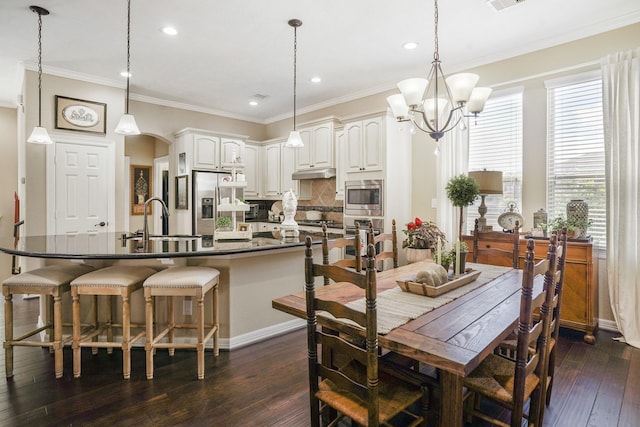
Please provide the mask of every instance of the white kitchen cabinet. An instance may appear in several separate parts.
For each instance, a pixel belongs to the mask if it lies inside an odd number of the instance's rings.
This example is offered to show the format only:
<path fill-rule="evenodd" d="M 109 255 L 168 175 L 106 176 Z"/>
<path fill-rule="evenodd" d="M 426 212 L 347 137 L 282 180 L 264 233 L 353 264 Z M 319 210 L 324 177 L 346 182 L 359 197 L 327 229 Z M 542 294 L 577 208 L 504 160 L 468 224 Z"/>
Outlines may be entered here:
<path fill-rule="evenodd" d="M 296 150 L 296 170 L 302 170 L 334 167 L 334 121 L 318 124 L 310 127 L 298 129 L 305 146 Z"/>
<path fill-rule="evenodd" d="M 176 143 L 176 155 L 185 154 L 185 162 L 189 169 L 198 170 L 221 171 L 231 171 L 232 167 L 241 168 L 245 165 L 242 162 L 244 151 L 244 140 L 248 136 L 222 133 L 199 129 L 186 128 L 175 133 Z M 240 158 L 240 162 L 233 165 L 234 155 Z M 183 174 L 179 169 L 177 174 Z M 187 170 L 183 173 L 188 173 L 191 171 Z"/>
<path fill-rule="evenodd" d="M 344 152 L 347 173 L 360 172 L 382 171 L 384 163 L 384 148 L 385 140 L 384 117 L 372 117 L 356 121 L 345 123 L 344 128 Z"/>
<path fill-rule="evenodd" d="M 284 147 L 286 140 L 281 139 L 267 143 L 264 147 L 263 167 L 264 185 L 264 198 L 269 199 L 281 199 L 285 192 L 291 189 L 299 200 L 308 200 L 311 196 L 311 181 L 300 181 L 292 179 L 292 175 L 295 170 L 295 152 L 296 148 Z"/>
<path fill-rule="evenodd" d="M 337 154 L 336 159 L 336 200 L 344 200 L 345 183 L 347 174 L 346 161 L 346 155 L 344 155 L 345 149 L 345 136 L 344 128 L 339 128 L 335 133 L 335 150 Z"/>
<path fill-rule="evenodd" d="M 245 165 L 244 172 L 247 185 L 244 194 L 245 199 L 258 198 L 262 197 L 263 192 L 262 187 L 263 180 L 261 163 L 262 159 L 262 148 L 260 145 L 252 144 L 247 142 L 244 147 L 244 153 L 242 159 Z"/>

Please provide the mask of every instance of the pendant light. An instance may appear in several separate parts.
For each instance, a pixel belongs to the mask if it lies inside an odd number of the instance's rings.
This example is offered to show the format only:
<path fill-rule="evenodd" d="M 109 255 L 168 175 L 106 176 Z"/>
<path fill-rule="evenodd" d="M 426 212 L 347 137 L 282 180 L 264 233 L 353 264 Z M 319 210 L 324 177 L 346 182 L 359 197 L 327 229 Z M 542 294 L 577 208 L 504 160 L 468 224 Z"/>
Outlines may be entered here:
<path fill-rule="evenodd" d="M 284 147 L 299 148 L 304 146 L 300 133 L 296 129 L 296 100 L 297 92 L 296 94 L 297 78 L 297 28 L 302 25 L 302 21 L 298 19 L 292 19 L 288 21 L 288 25 L 294 28 L 294 51 L 293 96 L 293 130 L 291 131 L 287 141 Z"/>
<path fill-rule="evenodd" d="M 47 130 L 43 127 L 41 122 L 42 110 L 42 100 L 41 102 L 42 94 L 42 15 L 48 15 L 49 11 L 39 6 L 29 6 L 30 10 L 38 14 L 38 111 L 38 126 L 34 128 L 31 134 L 27 140 L 28 143 L 47 144 L 52 144 L 53 142 L 49 136 Z"/>
<path fill-rule="evenodd" d="M 126 135 L 138 135 L 141 133 L 136 123 L 134 116 L 129 113 L 129 103 L 130 59 L 130 42 L 131 14 L 131 0 L 127 0 L 127 61 L 126 84 L 126 98 L 125 113 L 121 118 L 115 130 L 116 133 Z"/>

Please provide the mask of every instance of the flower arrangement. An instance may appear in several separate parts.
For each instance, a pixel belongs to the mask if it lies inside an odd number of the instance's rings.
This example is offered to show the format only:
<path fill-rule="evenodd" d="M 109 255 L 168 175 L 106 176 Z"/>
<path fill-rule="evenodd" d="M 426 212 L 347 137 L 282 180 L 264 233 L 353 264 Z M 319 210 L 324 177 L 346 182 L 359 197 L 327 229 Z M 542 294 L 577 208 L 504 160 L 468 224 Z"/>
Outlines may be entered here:
<path fill-rule="evenodd" d="M 446 242 L 446 236 L 437 226 L 434 222 L 428 221 L 423 221 L 417 217 L 412 222 L 407 223 L 407 229 L 403 230 L 404 234 L 407 236 L 403 243 L 403 248 L 426 249 L 435 249 L 439 238 L 442 243 Z"/>

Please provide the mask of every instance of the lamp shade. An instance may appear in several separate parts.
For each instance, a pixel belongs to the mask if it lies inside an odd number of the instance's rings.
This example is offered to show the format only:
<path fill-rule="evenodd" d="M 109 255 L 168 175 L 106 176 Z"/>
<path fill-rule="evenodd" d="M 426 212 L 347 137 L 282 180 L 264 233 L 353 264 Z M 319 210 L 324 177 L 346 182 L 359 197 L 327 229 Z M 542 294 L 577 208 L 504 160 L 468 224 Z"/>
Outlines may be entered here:
<path fill-rule="evenodd" d="M 136 123 L 134 116 L 130 114 L 124 114 L 121 118 L 115 130 L 116 133 L 126 135 L 138 135 L 141 133 Z"/>
<path fill-rule="evenodd" d="M 406 103 L 404 97 L 400 94 L 396 94 L 388 97 L 386 99 L 390 107 L 395 118 L 400 120 L 405 119 L 408 115 L 409 111 L 409 107 Z"/>
<path fill-rule="evenodd" d="M 483 170 L 481 171 L 473 171 L 469 172 L 469 176 L 473 178 L 478 184 L 480 189 L 479 193 L 484 195 L 493 194 L 503 194 L 503 175 L 502 171 L 491 171 Z"/>
<path fill-rule="evenodd" d="M 31 143 L 42 144 L 52 144 L 53 142 L 49 136 L 47 130 L 43 127 L 38 126 L 33 129 L 31 134 L 27 140 L 27 142 Z"/>
<path fill-rule="evenodd" d="M 301 137 L 300 132 L 293 130 L 295 131 L 291 131 L 286 143 L 285 142 L 285 147 L 296 148 L 300 148 L 304 146 L 304 144 Z"/>
<path fill-rule="evenodd" d="M 487 87 L 475 87 L 471 93 L 471 95 L 467 104 L 467 111 L 471 113 L 478 113 L 483 111 L 486 102 L 492 91 L 492 89 Z"/>
<path fill-rule="evenodd" d="M 440 123 L 446 115 L 448 115 L 450 109 L 448 100 L 443 98 L 429 98 L 424 101 L 424 109 L 426 117 L 430 124 L 434 123 L 437 118 Z"/>
<path fill-rule="evenodd" d="M 400 81 L 397 85 L 407 105 L 412 106 L 416 106 L 422 103 L 425 90 L 428 84 L 428 80 L 421 78 L 411 78 Z"/>
<path fill-rule="evenodd" d="M 474 88 L 479 78 L 478 74 L 468 73 L 460 73 L 449 76 L 446 80 L 446 82 L 449 87 L 454 103 L 466 103 L 469 99 Z"/>

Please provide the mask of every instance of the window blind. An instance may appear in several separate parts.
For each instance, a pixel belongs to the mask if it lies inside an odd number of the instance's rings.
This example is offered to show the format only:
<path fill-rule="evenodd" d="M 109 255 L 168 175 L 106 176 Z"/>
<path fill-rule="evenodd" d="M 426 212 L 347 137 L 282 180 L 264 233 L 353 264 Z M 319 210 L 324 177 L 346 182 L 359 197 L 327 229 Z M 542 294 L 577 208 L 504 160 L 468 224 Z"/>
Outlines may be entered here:
<path fill-rule="evenodd" d="M 523 139 L 522 135 L 523 95 L 523 88 L 520 87 L 494 93 L 487 102 L 483 111 L 477 119 L 469 118 L 469 171 L 484 170 L 503 171 L 503 195 L 489 195 L 485 198 L 487 225 L 493 226 L 494 230 L 501 230 L 497 223 L 497 218 L 512 201 L 517 207 L 521 208 L 522 172 L 522 151 Z M 475 219 L 479 217 L 478 208 L 481 202 L 479 197 L 474 204 L 467 209 L 467 226 L 470 232 L 473 230 Z"/>
<path fill-rule="evenodd" d="M 603 126 L 602 93 L 602 82 L 598 74 L 591 73 L 547 82 L 548 98 L 548 177 L 547 206 L 550 220 L 560 215 L 566 217 L 566 206 L 569 201 L 579 199 L 586 201 L 589 207 L 589 217 L 592 222 L 587 234 L 600 241 L 601 247 L 606 247 L 606 215 L 604 131 Z"/>

